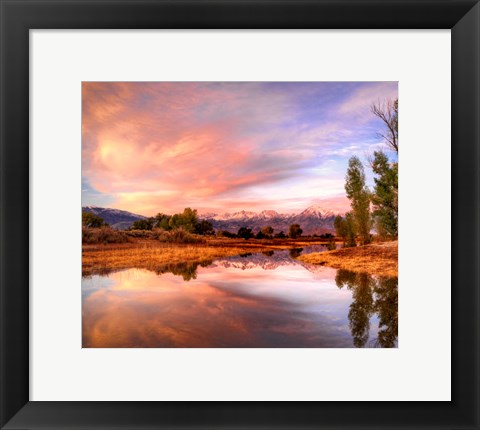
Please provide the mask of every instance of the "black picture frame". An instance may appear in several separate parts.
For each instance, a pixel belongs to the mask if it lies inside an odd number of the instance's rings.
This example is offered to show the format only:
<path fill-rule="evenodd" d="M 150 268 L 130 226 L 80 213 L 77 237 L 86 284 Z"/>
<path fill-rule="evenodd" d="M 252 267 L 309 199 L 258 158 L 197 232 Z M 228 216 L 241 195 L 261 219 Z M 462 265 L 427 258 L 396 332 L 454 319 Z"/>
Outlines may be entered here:
<path fill-rule="evenodd" d="M 1 58 L 0 191 L 0 262 L 1 274 L 0 297 L 1 339 L 0 427 L 6 430 L 14 429 L 211 428 L 312 428 L 479 429 L 479 362 L 479 197 L 480 7 L 477 0 L 298 0 L 164 1 L 146 0 L 0 0 Z M 34 402 L 29 400 L 29 29 L 127 29 L 143 29 L 261 29 L 451 29 L 452 65 L 452 402 L 100 402 Z"/>

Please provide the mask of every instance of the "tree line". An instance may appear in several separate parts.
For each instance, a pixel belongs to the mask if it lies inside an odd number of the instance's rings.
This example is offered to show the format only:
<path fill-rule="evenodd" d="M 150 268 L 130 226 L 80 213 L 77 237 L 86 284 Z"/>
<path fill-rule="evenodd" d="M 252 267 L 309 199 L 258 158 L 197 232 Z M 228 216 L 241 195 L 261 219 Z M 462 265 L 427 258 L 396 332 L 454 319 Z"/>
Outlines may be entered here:
<path fill-rule="evenodd" d="M 134 222 L 131 228 L 133 230 L 146 230 L 161 229 L 167 231 L 182 229 L 190 233 L 205 235 L 210 235 L 215 233 L 213 226 L 211 223 L 205 220 L 199 220 L 196 209 L 185 208 L 183 212 L 170 215 L 159 213 L 155 216 L 138 220 Z"/>
<path fill-rule="evenodd" d="M 172 215 L 168 215 L 160 213 L 153 217 L 142 219 L 134 222 L 131 228 L 133 230 L 151 230 L 159 228 L 167 231 L 181 228 L 190 233 L 202 235 L 213 235 L 216 233 L 213 227 L 212 223 L 206 220 L 200 220 L 196 209 L 185 208 L 183 212 Z M 289 227 L 288 236 L 282 231 L 274 235 L 274 229 L 270 226 L 264 227 L 255 234 L 252 228 L 246 227 L 240 227 L 236 234 L 225 230 L 216 232 L 220 236 L 231 238 L 242 238 L 247 240 L 252 238 L 261 239 L 286 238 L 286 237 L 295 238 L 299 237 L 303 232 L 299 224 L 293 224 Z"/>
<path fill-rule="evenodd" d="M 167 231 L 172 231 L 181 229 L 189 233 L 201 235 L 213 235 L 216 233 L 212 225 L 209 221 L 198 218 L 197 209 L 185 208 L 183 212 L 170 215 L 159 213 L 155 216 L 134 221 L 129 230 L 152 230 L 159 229 Z M 257 239 L 290 238 L 295 239 L 301 236 L 303 232 L 299 224 L 291 224 L 287 234 L 282 231 L 274 234 L 274 229 L 270 226 L 264 227 L 255 234 L 252 228 L 246 227 L 240 227 L 237 233 L 232 233 L 226 230 L 218 231 L 217 235 L 229 238 L 242 238 L 247 240 L 253 238 Z M 101 217 L 89 212 L 82 212 L 82 225 L 86 227 L 97 228 L 108 226 Z"/>
<path fill-rule="evenodd" d="M 155 217 L 145 218 L 134 222 L 131 228 L 133 230 L 145 230 L 162 229 L 167 231 L 181 229 L 191 233 L 202 235 L 214 235 L 215 231 L 212 223 L 204 219 L 200 220 L 196 209 L 185 208 L 183 212 L 172 215 L 167 215 L 159 212 Z M 270 226 L 266 226 L 255 234 L 252 228 L 246 227 L 240 227 L 237 233 L 233 233 L 226 231 L 219 231 L 218 235 L 232 238 L 234 237 L 243 238 L 247 240 L 252 238 L 261 239 L 284 238 L 288 236 L 282 231 L 274 235 L 274 229 Z M 288 237 L 293 238 L 299 237 L 303 232 L 299 224 L 292 224 L 289 228 Z"/>
<path fill-rule="evenodd" d="M 364 166 L 357 156 L 352 156 L 349 160 L 345 181 L 345 189 L 347 197 L 350 201 L 351 211 L 347 212 L 344 217 L 340 216 L 335 217 L 334 225 L 337 236 L 342 237 L 345 247 L 356 246 L 358 237 L 362 246 L 372 242 L 371 229 L 375 229 L 378 236 L 383 240 L 392 240 L 398 238 L 398 160 L 390 161 L 386 153 L 381 150 L 375 152 L 369 159 L 369 163 L 374 175 L 374 188 L 371 192 L 366 183 Z M 398 99 L 371 106 L 372 113 L 383 121 L 385 130 L 378 134 L 386 144 L 388 148 L 398 156 Z"/>
<path fill-rule="evenodd" d="M 247 240 L 252 238 L 259 239 L 270 239 L 277 238 L 282 239 L 287 238 L 295 239 L 301 236 L 303 232 L 299 224 L 291 224 L 288 232 L 286 235 L 282 230 L 274 235 L 274 230 L 271 226 L 267 226 L 258 231 L 256 234 L 254 234 L 252 228 L 246 227 L 240 227 L 237 233 L 231 233 L 227 231 L 220 231 L 218 235 L 234 238 L 234 237 L 243 238 Z"/>

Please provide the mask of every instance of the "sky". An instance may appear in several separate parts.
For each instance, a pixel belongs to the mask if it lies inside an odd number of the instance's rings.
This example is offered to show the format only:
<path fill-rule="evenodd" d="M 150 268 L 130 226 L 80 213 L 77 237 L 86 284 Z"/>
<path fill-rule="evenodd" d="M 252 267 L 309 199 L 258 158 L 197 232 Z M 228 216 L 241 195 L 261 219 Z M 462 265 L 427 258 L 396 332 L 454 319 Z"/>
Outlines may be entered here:
<path fill-rule="evenodd" d="M 199 213 L 274 210 L 281 213 L 297 213 L 312 205 L 339 213 L 349 211 L 349 201 L 345 198 L 344 183 L 349 158 L 355 154 L 364 162 L 368 185 L 373 188 L 373 178 L 366 159 L 376 150 L 384 149 L 392 160 L 397 157 L 386 148 L 378 134 L 384 130 L 383 122 L 370 112 L 371 104 L 398 98 L 398 82 L 82 82 L 82 206 L 91 205 L 120 209 L 151 217 L 159 212 L 170 214 L 180 212 L 186 207 L 197 209 Z"/>

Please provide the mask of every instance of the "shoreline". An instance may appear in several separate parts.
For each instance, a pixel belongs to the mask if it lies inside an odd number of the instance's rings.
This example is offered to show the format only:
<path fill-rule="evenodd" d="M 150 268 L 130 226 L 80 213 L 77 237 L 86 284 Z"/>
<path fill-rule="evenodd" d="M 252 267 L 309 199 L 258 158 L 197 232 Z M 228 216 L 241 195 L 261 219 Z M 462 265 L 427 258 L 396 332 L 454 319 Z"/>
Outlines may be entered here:
<path fill-rule="evenodd" d="M 169 244 L 150 239 L 138 239 L 131 242 L 120 244 L 82 244 L 82 276 L 89 276 L 97 274 L 107 274 L 113 271 L 131 268 L 142 268 L 159 272 L 166 270 L 176 265 L 192 266 L 211 263 L 214 259 L 239 255 L 246 253 L 266 252 L 270 251 L 292 249 L 315 245 L 326 245 L 326 240 L 305 239 L 270 239 L 254 240 L 209 238 L 205 243 L 191 244 Z"/>
<path fill-rule="evenodd" d="M 367 273 L 371 275 L 394 277 L 398 277 L 398 241 L 391 241 L 349 248 L 343 248 L 338 250 L 313 253 L 299 256 L 297 259 L 306 263 L 347 270 L 358 273 Z"/>
<path fill-rule="evenodd" d="M 217 258 L 237 256 L 246 253 L 256 253 L 299 248 L 315 245 L 327 245 L 326 241 L 312 238 L 247 240 L 241 239 L 209 238 L 203 243 L 191 244 L 171 244 L 143 238 L 126 243 L 118 244 L 82 244 L 82 276 L 89 276 L 97 274 L 107 274 L 111 272 L 131 268 L 147 269 L 161 273 L 181 264 L 187 267 L 209 264 Z M 330 251 L 316 252 L 298 256 L 298 260 L 308 264 L 319 265 L 361 273 L 380 276 L 398 276 L 398 241 L 392 241 Z"/>

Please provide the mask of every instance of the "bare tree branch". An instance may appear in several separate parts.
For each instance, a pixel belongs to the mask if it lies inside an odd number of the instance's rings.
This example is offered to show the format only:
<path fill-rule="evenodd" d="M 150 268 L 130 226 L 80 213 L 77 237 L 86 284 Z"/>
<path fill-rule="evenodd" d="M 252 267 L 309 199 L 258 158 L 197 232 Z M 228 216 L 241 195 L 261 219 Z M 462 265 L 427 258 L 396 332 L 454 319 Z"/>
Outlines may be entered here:
<path fill-rule="evenodd" d="M 378 133 L 378 136 L 384 140 L 390 148 L 398 154 L 398 99 L 393 101 L 389 99 L 385 101 L 386 102 L 371 105 L 371 109 L 372 113 L 383 121 L 386 127 L 385 133 Z"/>

